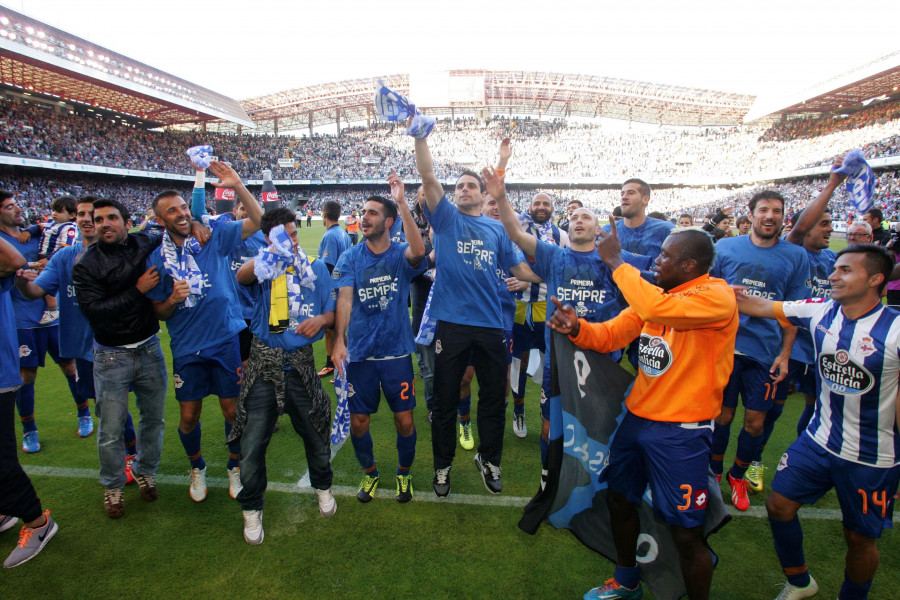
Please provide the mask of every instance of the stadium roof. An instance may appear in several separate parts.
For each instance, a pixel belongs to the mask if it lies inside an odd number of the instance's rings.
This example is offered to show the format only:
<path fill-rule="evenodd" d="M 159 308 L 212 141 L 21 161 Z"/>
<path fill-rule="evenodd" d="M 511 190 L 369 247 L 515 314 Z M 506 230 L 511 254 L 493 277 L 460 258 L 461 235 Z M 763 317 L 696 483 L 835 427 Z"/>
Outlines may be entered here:
<path fill-rule="evenodd" d="M 432 114 L 470 114 L 484 110 L 491 114 L 604 117 L 667 125 L 702 126 L 739 125 L 754 100 L 753 96 L 678 86 L 586 75 L 519 71 L 500 71 L 474 69 L 417 74 L 399 74 L 381 77 L 387 86 L 405 95 Z M 244 100 L 242 104 L 260 132 L 297 130 L 331 124 L 370 120 L 374 118 L 373 99 L 376 77 L 320 84 Z"/>
<path fill-rule="evenodd" d="M 857 68 L 839 75 L 802 91 L 780 96 L 760 97 L 745 117 L 745 122 L 751 122 L 768 116 L 797 114 L 814 115 L 833 113 L 841 114 L 858 110 L 874 101 L 880 101 L 900 98 L 900 51 L 870 62 Z"/>
<path fill-rule="evenodd" d="M 152 126 L 199 122 L 220 119 L 248 127 L 254 126 L 240 104 L 234 100 L 124 56 L 4 7 L 0 7 L 0 86 L 23 92 L 32 92 L 132 116 Z"/>

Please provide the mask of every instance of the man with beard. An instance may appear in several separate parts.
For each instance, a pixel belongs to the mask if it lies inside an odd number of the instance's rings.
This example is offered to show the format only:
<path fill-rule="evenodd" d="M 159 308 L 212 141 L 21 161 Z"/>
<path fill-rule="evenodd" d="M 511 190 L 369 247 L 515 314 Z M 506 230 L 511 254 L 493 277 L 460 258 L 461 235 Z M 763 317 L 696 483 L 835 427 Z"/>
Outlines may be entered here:
<path fill-rule="evenodd" d="M 621 219 L 616 222 L 617 233 L 623 250 L 647 259 L 651 265 L 658 255 L 663 242 L 675 225 L 668 221 L 648 218 L 646 211 L 650 200 L 651 188 L 644 180 L 633 178 L 625 181 L 621 189 L 620 198 Z M 654 277 L 650 271 L 643 271 L 644 277 L 652 282 Z M 604 225 L 602 229 L 604 233 L 608 233 L 611 225 Z"/>
<path fill-rule="evenodd" d="M 789 359 L 797 328 L 782 330 L 773 322 L 742 315 L 736 342 L 733 372 L 724 393 L 722 413 L 717 417 L 713 439 L 711 469 L 720 479 L 723 472 L 723 457 L 729 441 L 730 427 L 740 394 L 745 408 L 744 423 L 739 435 L 734 463 L 727 475 L 733 504 L 738 510 L 746 511 L 750 505 L 745 474 L 752 461 L 757 457 L 762 443 L 765 417 L 774 404 L 778 384 L 787 376 Z M 766 190 L 753 196 L 749 204 L 752 226 L 750 235 L 723 239 L 717 245 L 717 260 L 710 274 L 726 280 L 729 284 L 746 286 L 750 295 L 778 301 L 805 299 L 809 292 L 805 284 L 809 276 L 809 264 L 804 249 L 778 237 L 784 218 L 784 198 L 777 192 Z"/>
<path fill-rule="evenodd" d="M 225 420 L 225 438 L 231 433 L 236 401 L 240 390 L 241 368 L 239 332 L 246 328 L 230 267 L 232 252 L 258 230 L 262 210 L 254 197 L 246 188 L 236 172 L 224 163 L 213 161 L 209 169 L 221 180 L 213 186 L 234 189 L 250 218 L 226 223 L 213 228 L 210 241 L 201 249 L 192 235 L 192 219 L 190 207 L 176 190 L 163 191 L 154 200 L 152 206 L 158 220 L 166 229 L 160 248 L 147 258 L 147 268 L 156 267 L 160 275 L 158 283 L 148 292 L 157 318 L 167 321 L 173 359 L 173 379 L 181 416 L 178 432 L 191 466 L 190 498 L 201 503 L 207 496 L 205 461 L 202 456 L 200 417 L 203 398 L 211 394 L 217 395 Z M 240 489 L 240 442 L 230 442 L 227 466 L 230 496 L 236 497 Z"/>
<path fill-rule="evenodd" d="M 369 428 L 371 415 L 377 411 L 382 391 L 394 416 L 398 462 L 396 480 L 396 501 L 404 503 L 412 499 L 413 491 L 409 472 L 415 456 L 416 433 L 412 412 L 415 406 L 414 379 L 411 355 L 416 349 L 407 306 L 410 281 L 426 270 L 425 248 L 411 212 L 406 203 L 403 183 L 393 170 L 388 180 L 395 203 L 378 196 L 369 196 L 364 205 L 360 228 L 365 242 L 352 247 L 343 254 L 332 274 L 338 290 L 335 331 L 334 362 L 340 374 L 348 379 L 351 440 L 357 459 L 364 472 L 356 497 L 365 504 L 374 498 L 379 482 L 379 475 Z M 409 244 L 391 242 L 390 229 L 399 214 L 409 234 Z M 348 360 L 347 372 L 343 373 L 342 360 Z"/>
<path fill-rule="evenodd" d="M 513 328 L 513 354 L 522 359 L 513 391 L 514 411 L 513 432 L 518 437 L 523 438 L 528 434 L 525 419 L 525 391 L 527 380 L 526 368 L 529 360 L 530 350 L 535 349 L 546 354 L 545 335 L 545 325 L 547 317 L 547 283 L 536 284 L 532 283 L 517 294 L 516 310 Z M 544 193 L 538 193 L 532 199 L 527 212 L 518 216 L 519 228 L 535 239 L 566 249 L 569 245 L 568 235 L 552 223 L 554 204 L 550 196 Z M 527 256 L 529 263 L 533 265 L 535 258 L 520 246 Z M 543 406 L 546 402 L 546 397 L 542 394 L 541 401 Z"/>

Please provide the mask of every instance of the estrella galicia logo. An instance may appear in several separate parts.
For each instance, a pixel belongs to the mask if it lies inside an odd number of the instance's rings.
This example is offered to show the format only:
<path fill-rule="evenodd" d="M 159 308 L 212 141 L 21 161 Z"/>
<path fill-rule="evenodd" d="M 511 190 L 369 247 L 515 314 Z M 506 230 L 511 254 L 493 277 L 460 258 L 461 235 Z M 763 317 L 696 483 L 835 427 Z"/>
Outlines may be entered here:
<path fill-rule="evenodd" d="M 670 348 L 667 342 L 661 337 L 643 334 L 640 336 L 638 362 L 641 369 L 646 375 L 653 377 L 659 376 L 666 372 L 671 366 L 673 362 L 673 356 Z"/>
<path fill-rule="evenodd" d="M 841 394 L 863 394 L 872 389 L 875 380 L 872 374 L 861 365 L 854 361 L 847 350 L 840 349 L 833 353 L 827 353 L 820 355 L 818 362 L 819 371 L 823 382 L 834 392 Z"/>

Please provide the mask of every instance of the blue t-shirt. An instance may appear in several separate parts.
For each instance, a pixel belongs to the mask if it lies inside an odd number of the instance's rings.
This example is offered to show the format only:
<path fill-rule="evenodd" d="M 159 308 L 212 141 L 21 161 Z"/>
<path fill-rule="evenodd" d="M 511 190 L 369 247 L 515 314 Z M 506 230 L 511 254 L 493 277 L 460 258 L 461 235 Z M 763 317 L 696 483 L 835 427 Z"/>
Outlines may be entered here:
<path fill-rule="evenodd" d="M 226 223 L 214 229 L 211 238 L 198 254 L 192 256 L 203 274 L 204 294 L 190 309 L 183 303 L 178 305 L 170 318 L 166 321 L 171 340 L 172 356 L 178 358 L 217 345 L 229 339 L 246 327 L 237 296 L 236 285 L 230 270 L 230 255 L 242 242 L 242 221 Z M 165 269 L 160 247 L 147 258 L 146 267 L 156 266 L 161 280 L 147 295 L 151 300 L 165 301 L 172 292 L 174 281 Z M 181 256 L 182 248 L 177 248 L 177 255 Z"/>
<path fill-rule="evenodd" d="M 291 319 L 291 324 L 284 332 L 277 334 L 269 332 L 269 316 L 271 304 L 271 281 L 255 282 L 249 286 L 242 286 L 252 299 L 253 313 L 251 320 L 251 332 L 270 348 L 282 348 L 293 351 L 313 343 L 324 336 L 324 327 L 312 338 L 307 338 L 294 332 L 296 325 L 306 320 L 335 309 L 335 301 L 330 273 L 322 260 L 313 260 L 311 265 L 316 278 L 314 291 L 301 286 L 302 301 L 299 316 Z"/>
<path fill-rule="evenodd" d="M 633 228 L 626 226 L 624 219 L 616 222 L 617 231 L 622 249 L 636 255 L 638 259 L 642 257 L 648 258 L 651 265 L 660 253 L 661 246 L 675 225 L 668 221 L 647 217 L 642 225 Z M 655 277 L 653 273 L 643 269 L 642 274 L 645 279 L 655 282 Z M 602 227 L 602 231 L 609 233 L 611 227 L 607 224 Z"/>
<path fill-rule="evenodd" d="M 47 306 L 45 301 L 42 297 L 32 301 L 25 298 L 17 289 L 13 288 L 10 292 L 10 296 L 15 316 L 15 329 L 29 329 L 50 326 L 58 324 L 58 320 L 41 326 L 40 321 Z M 0 230 L 0 235 L 8 242 L 29 262 L 34 262 L 40 259 L 39 253 L 40 239 L 33 237 L 28 243 L 20 244 L 17 239 Z"/>
<path fill-rule="evenodd" d="M 257 231 L 231 252 L 230 259 L 230 267 L 233 278 L 235 282 L 241 309 L 241 315 L 246 320 L 252 319 L 254 315 L 254 301 L 248 286 L 244 286 L 236 284 L 236 275 L 237 271 L 243 264 L 257 255 L 259 249 L 267 246 L 264 234 L 260 231 Z"/>
<path fill-rule="evenodd" d="M 62 248 L 54 254 L 34 283 L 50 295 L 57 295 L 60 314 L 59 344 L 60 356 L 67 358 L 79 358 L 93 362 L 93 333 L 87 320 L 79 308 L 72 279 L 72 270 L 75 262 L 79 255 L 87 249 L 81 244 Z"/>
<path fill-rule="evenodd" d="M 724 279 L 730 284 L 747 286 L 750 295 L 777 301 L 788 301 L 808 298 L 809 290 L 806 286 L 810 271 L 806 251 L 801 247 L 780 239 L 771 247 L 759 247 L 752 242 L 749 235 L 721 239 L 716 245 L 716 259 L 710 275 Z M 769 367 L 782 349 L 782 329 L 775 320 L 747 316 L 742 314 L 736 340 L 735 350 Z"/>
<path fill-rule="evenodd" d="M 833 272 L 837 254 L 828 248 L 817 252 L 805 248 L 809 262 L 809 278 L 806 283 L 810 291 L 810 298 L 830 298 L 831 292 L 831 286 L 828 277 Z M 807 330 L 800 328 L 791 354 L 791 358 L 807 364 L 814 364 L 814 353 L 812 340 Z"/>
<path fill-rule="evenodd" d="M 411 266 L 404 255 L 409 245 L 392 243 L 386 251 L 377 255 L 369 249 L 366 242 L 352 247 L 342 255 L 332 274 L 338 288 L 353 287 L 353 302 L 347 336 L 349 361 L 358 362 L 371 358 L 381 358 L 408 355 L 416 350 L 407 303 L 411 279 L 427 270 L 427 261 L 423 259 L 415 268 Z"/>
<path fill-rule="evenodd" d="M 507 270 L 521 263 L 501 223 L 482 215 L 474 216 L 462 214 L 444 195 L 432 214 L 425 205 L 425 214 L 433 228 L 437 273 L 430 314 L 437 320 L 467 325 L 501 329 L 505 327 L 498 290 L 498 268 Z"/>
<path fill-rule="evenodd" d="M 351 247 L 351 241 L 349 235 L 338 225 L 336 224 L 327 229 L 321 240 L 318 251 L 318 257 L 327 264 L 333 267 L 337 264 L 341 254 Z"/>
<path fill-rule="evenodd" d="M 22 384 L 19 368 L 19 347 L 10 292 L 14 287 L 15 275 L 0 279 L 0 389 L 11 388 Z"/>
<path fill-rule="evenodd" d="M 512 276 L 508 270 L 498 266 L 497 272 L 498 282 L 498 295 L 500 297 L 504 331 L 511 332 L 513 328 L 514 324 L 516 308 L 516 293 L 510 292 L 505 280 Z M 524 262 L 526 259 L 521 250 L 514 246 L 514 250 L 517 262 Z"/>

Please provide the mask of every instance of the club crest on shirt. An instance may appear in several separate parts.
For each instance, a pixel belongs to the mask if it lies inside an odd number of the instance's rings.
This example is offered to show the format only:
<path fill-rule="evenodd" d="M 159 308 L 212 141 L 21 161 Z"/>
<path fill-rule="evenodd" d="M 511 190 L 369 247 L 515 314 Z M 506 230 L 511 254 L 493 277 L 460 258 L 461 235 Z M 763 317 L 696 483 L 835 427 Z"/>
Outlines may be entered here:
<path fill-rule="evenodd" d="M 19 356 L 20 358 L 25 357 L 29 357 L 32 352 L 32 350 L 26 345 L 21 345 L 19 349 Z"/>
<path fill-rule="evenodd" d="M 818 360 L 818 367 L 823 384 L 828 386 L 832 392 L 842 394 L 863 394 L 869 391 L 873 387 L 875 380 L 872 374 L 863 366 L 854 361 L 847 350 L 840 349 L 833 353 L 822 353 Z"/>
<path fill-rule="evenodd" d="M 667 342 L 661 337 L 642 334 L 640 337 L 638 358 L 640 369 L 647 375 L 653 377 L 659 376 L 666 372 L 671 366 L 673 362 L 673 356 L 670 348 Z"/>
<path fill-rule="evenodd" d="M 777 471 L 781 471 L 786 468 L 788 467 L 788 453 L 784 453 L 780 459 L 777 467 Z"/>
<path fill-rule="evenodd" d="M 175 389 L 179 389 L 183 386 L 184 382 L 182 378 L 178 374 L 174 374 L 173 377 L 173 381 Z"/>
<path fill-rule="evenodd" d="M 332 277 L 334 280 L 338 280 L 340 278 L 341 274 L 341 273 L 336 267 L 332 272 Z"/>
<path fill-rule="evenodd" d="M 352 383 L 349 383 L 347 384 L 348 388 L 348 397 L 351 396 L 355 395 L 355 391 Z"/>
<path fill-rule="evenodd" d="M 853 355 L 867 357 L 873 354 L 877 351 L 873 338 L 869 336 L 863 336 L 857 344 Z"/>

